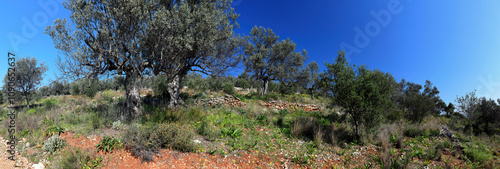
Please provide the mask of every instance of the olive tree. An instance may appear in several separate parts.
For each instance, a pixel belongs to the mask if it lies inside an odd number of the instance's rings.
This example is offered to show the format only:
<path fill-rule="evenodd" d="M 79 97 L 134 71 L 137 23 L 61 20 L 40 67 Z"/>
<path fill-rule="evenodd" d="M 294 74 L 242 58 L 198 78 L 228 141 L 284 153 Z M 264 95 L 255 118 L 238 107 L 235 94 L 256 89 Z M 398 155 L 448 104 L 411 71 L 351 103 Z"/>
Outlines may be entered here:
<path fill-rule="evenodd" d="M 245 71 L 250 73 L 254 79 L 261 80 L 263 83 L 263 87 L 261 92 L 261 96 L 267 93 L 269 82 L 276 80 L 287 86 L 297 81 L 300 74 L 299 68 L 303 66 L 304 59 L 305 61 L 307 57 L 306 49 L 301 52 L 295 52 L 296 44 L 289 39 L 279 41 L 279 37 L 269 28 L 266 29 L 262 27 L 255 26 L 250 33 L 249 40 L 245 45 L 244 59 Z"/>
<path fill-rule="evenodd" d="M 333 100 L 334 104 L 339 105 L 350 117 L 351 122 L 355 127 L 356 137 L 358 140 L 360 135 L 359 130 L 360 126 L 365 126 L 368 130 L 376 126 L 380 123 L 383 113 L 394 105 L 390 98 L 393 89 L 392 88 L 393 81 L 392 75 L 376 70 L 370 70 L 364 66 L 355 67 L 354 65 L 351 66 L 346 60 L 344 51 L 339 51 L 338 56 L 335 61 L 335 63 L 326 63 L 327 68 L 325 77 L 328 82 L 328 87 L 333 95 Z"/>
<path fill-rule="evenodd" d="M 298 78 L 300 78 L 301 86 L 305 89 L 309 91 L 311 95 L 311 99 L 314 99 L 314 90 L 318 89 L 320 84 L 319 73 L 319 68 L 318 64 L 314 61 L 313 61 L 307 65 L 302 71 L 302 76 Z"/>
<path fill-rule="evenodd" d="M 139 94 L 137 88 L 131 84 L 146 75 L 157 75 L 164 74 L 168 81 L 167 90 L 170 96 L 170 106 L 176 106 L 183 103 L 179 99 L 180 82 L 188 71 L 197 71 L 209 74 L 221 74 L 230 67 L 236 65 L 239 61 L 235 54 L 241 40 L 233 34 L 233 29 L 237 24 L 235 20 L 238 16 L 230 6 L 230 0 L 205 0 L 199 1 L 183 0 L 150 1 L 134 0 L 100 1 L 88 2 L 84 0 L 70 0 L 63 5 L 71 12 L 72 25 L 65 19 L 57 19 L 52 26 L 47 26 L 46 33 L 51 36 L 56 48 L 60 50 L 63 57 L 59 59 L 59 67 L 64 77 L 88 78 L 106 74 L 115 74 L 124 75 L 127 85 L 125 85 L 126 101 L 125 105 L 129 115 L 138 111 L 139 105 Z"/>
<path fill-rule="evenodd" d="M 456 108 L 458 108 L 458 112 L 459 112 L 466 116 L 466 117 L 469 121 L 469 123 L 471 131 L 471 136 L 473 133 L 473 125 L 472 125 L 480 116 L 480 112 L 478 111 L 481 100 L 476 96 L 476 91 L 475 91 L 467 93 L 465 96 L 458 97 L 457 95 L 456 101 L 457 105 Z"/>
<path fill-rule="evenodd" d="M 13 68 L 15 72 L 14 76 L 9 76 L 6 74 L 3 81 L 4 83 L 4 89 L 6 89 L 7 82 L 14 80 L 15 84 L 13 88 L 16 92 L 21 94 L 25 99 L 29 109 L 29 95 L 33 92 L 37 90 L 43 78 L 44 73 L 47 71 L 47 68 L 42 61 L 42 63 L 38 64 L 38 60 L 33 57 L 24 57 L 24 58 L 17 59 Z"/>

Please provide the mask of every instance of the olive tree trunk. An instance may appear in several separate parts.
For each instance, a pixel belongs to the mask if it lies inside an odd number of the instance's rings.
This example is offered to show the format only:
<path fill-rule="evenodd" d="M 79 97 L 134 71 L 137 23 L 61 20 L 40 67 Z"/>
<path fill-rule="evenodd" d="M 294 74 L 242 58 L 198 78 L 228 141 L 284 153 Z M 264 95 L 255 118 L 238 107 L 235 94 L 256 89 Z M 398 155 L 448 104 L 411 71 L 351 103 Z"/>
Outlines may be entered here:
<path fill-rule="evenodd" d="M 139 118 L 141 114 L 140 107 L 140 94 L 139 90 L 135 84 L 134 83 L 136 78 L 130 77 L 132 76 L 127 75 L 126 78 L 125 91 L 126 97 L 125 106 L 124 104 L 125 109 L 122 114 L 122 118 L 126 117 L 129 118 Z"/>
<path fill-rule="evenodd" d="M 267 78 L 265 78 L 264 81 L 262 90 L 261 95 L 263 95 L 267 94 L 268 87 L 269 83 L 269 79 Z"/>
<path fill-rule="evenodd" d="M 185 104 L 179 96 L 180 96 L 181 81 L 184 76 L 185 75 L 181 74 L 179 75 L 175 75 L 172 80 L 170 80 L 167 84 L 167 90 L 169 94 L 170 98 L 169 101 L 169 105 L 167 105 L 171 108 L 174 108 Z"/>

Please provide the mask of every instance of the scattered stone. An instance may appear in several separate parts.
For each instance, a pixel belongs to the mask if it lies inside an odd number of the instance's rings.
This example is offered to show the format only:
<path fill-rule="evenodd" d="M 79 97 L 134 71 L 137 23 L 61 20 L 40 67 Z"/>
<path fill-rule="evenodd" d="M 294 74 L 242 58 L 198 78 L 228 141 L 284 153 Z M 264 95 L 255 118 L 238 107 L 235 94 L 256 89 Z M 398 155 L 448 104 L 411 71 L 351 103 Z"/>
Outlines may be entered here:
<path fill-rule="evenodd" d="M 441 124 L 440 133 L 439 135 L 442 136 L 449 138 L 452 142 L 459 142 L 457 138 L 455 137 L 454 133 L 450 131 L 447 127 L 448 126 L 442 125 Z"/>
<path fill-rule="evenodd" d="M 264 107 L 267 107 L 279 110 L 288 109 L 297 109 L 299 108 L 305 111 L 319 111 L 323 110 L 323 107 L 312 104 L 307 104 L 295 103 L 280 101 L 266 101 L 268 102 L 261 101 L 259 104 Z"/>
<path fill-rule="evenodd" d="M 239 107 L 246 106 L 246 103 L 241 102 L 241 100 L 237 97 L 230 95 L 226 95 L 223 97 L 214 98 L 206 99 L 199 99 L 195 100 L 196 105 L 216 106 L 219 105 L 237 106 Z"/>
<path fill-rule="evenodd" d="M 34 169 L 44 169 L 45 167 L 41 162 L 37 164 L 33 164 L 31 167 Z"/>

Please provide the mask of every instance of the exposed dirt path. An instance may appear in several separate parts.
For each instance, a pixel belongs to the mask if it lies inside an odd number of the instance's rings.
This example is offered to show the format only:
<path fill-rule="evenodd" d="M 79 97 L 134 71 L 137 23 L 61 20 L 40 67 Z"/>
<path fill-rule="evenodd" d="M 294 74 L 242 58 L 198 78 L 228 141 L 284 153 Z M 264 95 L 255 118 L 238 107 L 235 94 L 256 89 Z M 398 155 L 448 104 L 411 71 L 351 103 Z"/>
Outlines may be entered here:
<path fill-rule="evenodd" d="M 8 148 L 7 142 L 9 141 L 7 140 L 5 140 L 0 134 L 0 168 L 4 169 L 21 168 L 30 168 L 31 165 L 27 159 L 16 152 L 15 157 L 15 161 L 13 161 L 9 159 L 10 153 L 7 152 Z"/>

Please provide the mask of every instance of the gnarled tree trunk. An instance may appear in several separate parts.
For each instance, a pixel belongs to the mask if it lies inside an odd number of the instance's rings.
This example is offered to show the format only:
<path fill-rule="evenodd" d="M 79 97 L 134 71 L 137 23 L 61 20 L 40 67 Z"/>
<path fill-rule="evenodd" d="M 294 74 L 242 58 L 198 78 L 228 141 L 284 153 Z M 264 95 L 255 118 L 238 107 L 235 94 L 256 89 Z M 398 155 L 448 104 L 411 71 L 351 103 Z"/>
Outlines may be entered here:
<path fill-rule="evenodd" d="M 125 90 L 126 92 L 126 97 L 125 106 L 124 104 L 125 109 L 122 114 L 121 116 L 123 116 L 121 118 L 127 117 L 128 118 L 139 118 L 141 114 L 140 107 L 140 94 L 138 89 L 135 85 L 134 82 L 136 78 L 130 77 L 132 76 L 127 75 L 126 78 Z"/>
<path fill-rule="evenodd" d="M 170 98 L 168 107 L 169 106 L 170 108 L 174 108 L 185 104 L 179 96 L 180 95 L 181 81 L 184 76 L 184 74 L 177 74 L 179 75 L 175 75 L 167 84 L 167 90 L 169 94 Z"/>
<path fill-rule="evenodd" d="M 264 79 L 263 88 L 261 94 L 262 95 L 268 94 L 267 93 L 269 81 L 269 78 L 267 77 L 265 78 Z"/>

